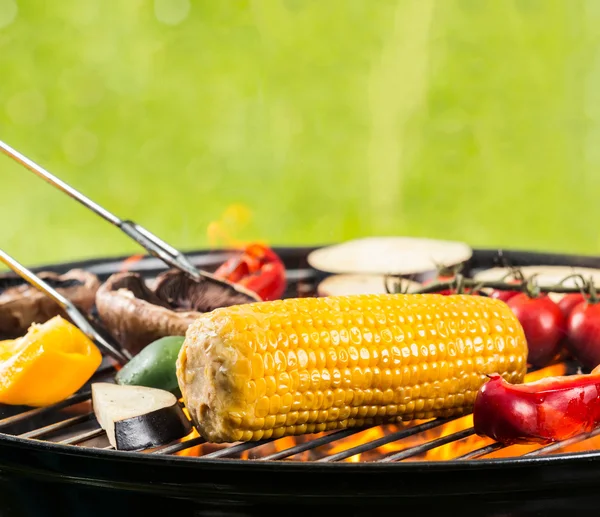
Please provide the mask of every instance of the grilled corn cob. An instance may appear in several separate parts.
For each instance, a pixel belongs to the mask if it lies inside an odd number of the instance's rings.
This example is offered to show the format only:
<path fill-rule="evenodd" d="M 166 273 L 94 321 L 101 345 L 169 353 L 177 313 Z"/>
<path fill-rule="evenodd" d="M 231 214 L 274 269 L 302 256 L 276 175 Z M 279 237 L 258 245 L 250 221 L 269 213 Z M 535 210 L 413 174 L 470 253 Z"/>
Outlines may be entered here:
<path fill-rule="evenodd" d="M 177 360 L 177 374 L 184 401 L 200 434 L 209 442 L 249 441 L 394 421 L 459 415 L 470 411 L 478 390 L 486 380 L 486 374 L 499 373 L 511 383 L 521 383 L 526 371 L 527 347 L 522 327 L 505 302 L 485 297 L 465 295 L 446 296 L 434 294 L 417 295 L 383 294 L 277 300 L 221 308 L 203 315 L 190 325 Z"/>

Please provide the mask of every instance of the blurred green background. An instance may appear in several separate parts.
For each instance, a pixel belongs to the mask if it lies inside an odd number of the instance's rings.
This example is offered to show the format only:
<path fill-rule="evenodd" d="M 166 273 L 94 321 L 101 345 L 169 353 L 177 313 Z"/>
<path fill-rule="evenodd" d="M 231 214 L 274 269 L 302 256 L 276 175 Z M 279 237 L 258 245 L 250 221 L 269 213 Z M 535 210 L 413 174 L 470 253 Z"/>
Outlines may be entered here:
<path fill-rule="evenodd" d="M 230 239 L 262 239 L 276 245 L 317 244 L 368 235 L 411 235 L 464 240 L 473 245 L 590 253 L 600 253 L 600 237 L 594 225 L 600 214 L 600 0 L 141 0 L 0 0 L 0 137 L 117 214 L 131 218 L 182 249 L 218 246 Z M 28 264 L 139 251 L 120 232 L 1 155 L 2 184 L 0 246 Z M 218 227 L 230 236 L 218 238 Z"/>

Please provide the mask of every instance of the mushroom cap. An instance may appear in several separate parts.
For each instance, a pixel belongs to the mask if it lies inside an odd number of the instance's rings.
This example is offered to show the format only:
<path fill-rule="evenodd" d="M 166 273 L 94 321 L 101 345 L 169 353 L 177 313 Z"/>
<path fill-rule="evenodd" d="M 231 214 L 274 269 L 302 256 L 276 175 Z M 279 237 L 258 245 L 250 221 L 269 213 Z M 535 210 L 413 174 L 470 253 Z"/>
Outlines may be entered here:
<path fill-rule="evenodd" d="M 206 279 L 197 282 L 188 278 L 183 272 L 176 270 L 169 270 L 160 274 L 150 286 L 145 281 L 139 273 L 131 272 L 113 273 L 98 290 L 96 296 L 96 305 L 99 316 L 103 324 L 110 333 L 123 347 L 135 355 L 151 342 L 166 336 L 184 336 L 189 325 L 203 313 L 220 307 L 253 302 L 248 296 Z"/>
<path fill-rule="evenodd" d="M 32 323 L 44 323 L 58 314 L 68 320 L 68 316 L 60 306 L 46 295 L 20 278 L 10 274 L 0 275 L 0 336 L 4 339 L 20 337 L 26 333 Z M 52 286 L 61 294 L 71 301 L 84 313 L 89 314 L 94 305 L 96 292 L 100 286 L 100 282 L 97 276 L 87 271 L 80 269 L 73 269 L 62 275 L 54 272 L 44 271 L 36 274 L 43 280 Z"/>

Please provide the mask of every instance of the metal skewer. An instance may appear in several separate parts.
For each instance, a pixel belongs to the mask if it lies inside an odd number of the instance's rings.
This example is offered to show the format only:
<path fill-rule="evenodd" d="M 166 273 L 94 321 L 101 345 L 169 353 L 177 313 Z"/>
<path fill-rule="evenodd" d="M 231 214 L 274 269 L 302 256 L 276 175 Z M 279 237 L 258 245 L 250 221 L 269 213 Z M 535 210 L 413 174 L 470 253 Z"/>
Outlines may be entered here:
<path fill-rule="evenodd" d="M 2 250 L 0 248 L 0 260 L 21 277 L 34 287 L 44 293 L 62 307 L 77 327 L 107 353 L 121 364 L 127 363 L 131 356 L 126 350 L 120 351 L 114 347 L 102 336 L 97 332 L 87 319 L 76 307 L 73 303 L 32 272 L 18 262 Z"/>
<path fill-rule="evenodd" d="M 38 176 L 79 202 L 106 220 L 119 228 L 127 235 L 143 247 L 152 255 L 160 259 L 167 264 L 183 272 L 195 281 L 199 281 L 203 278 L 207 280 L 221 285 L 246 296 L 253 301 L 260 301 L 259 297 L 253 292 L 233 283 L 220 279 L 209 273 L 198 269 L 180 252 L 143 227 L 130 220 L 122 220 L 34 162 L 7 144 L 0 140 L 0 151 L 16 161 Z"/>

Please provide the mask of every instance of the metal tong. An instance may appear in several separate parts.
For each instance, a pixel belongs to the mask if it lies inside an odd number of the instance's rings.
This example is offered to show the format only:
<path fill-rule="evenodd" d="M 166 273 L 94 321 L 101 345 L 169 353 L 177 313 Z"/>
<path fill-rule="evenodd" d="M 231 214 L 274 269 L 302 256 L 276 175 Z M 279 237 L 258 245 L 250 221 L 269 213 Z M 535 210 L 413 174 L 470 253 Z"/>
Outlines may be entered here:
<path fill-rule="evenodd" d="M 205 280 L 219 284 L 225 288 L 236 292 L 248 297 L 250 301 L 260 301 L 259 297 L 253 292 L 233 283 L 220 279 L 209 273 L 198 269 L 180 252 L 146 229 L 131 220 L 122 220 L 46 170 L 7 144 L 0 140 L 0 150 L 38 176 L 79 202 L 92 211 L 117 227 L 143 247 L 153 256 L 157 257 L 167 264 L 183 272 L 189 277 L 196 281 Z"/>
<path fill-rule="evenodd" d="M 96 330 L 83 314 L 81 313 L 73 303 L 28 269 L 22 265 L 4 251 L 0 249 L 0 260 L 16 273 L 32 285 L 52 299 L 66 312 L 76 326 L 102 349 L 121 364 L 127 363 L 131 356 L 126 350 L 119 350 L 111 344 L 100 334 Z"/>

